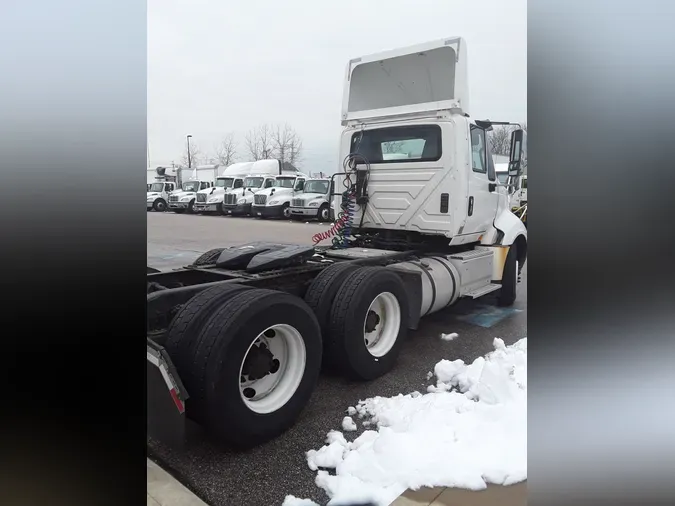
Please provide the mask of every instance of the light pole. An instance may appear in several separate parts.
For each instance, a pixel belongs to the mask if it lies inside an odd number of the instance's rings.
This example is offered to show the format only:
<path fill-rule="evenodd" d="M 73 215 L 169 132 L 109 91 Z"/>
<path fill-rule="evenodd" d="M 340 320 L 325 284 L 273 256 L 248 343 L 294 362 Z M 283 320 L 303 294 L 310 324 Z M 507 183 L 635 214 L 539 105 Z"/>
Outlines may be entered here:
<path fill-rule="evenodd" d="M 191 162 L 190 143 L 190 138 L 192 138 L 192 135 L 187 135 L 187 148 L 188 164 L 188 168 L 191 168 Z"/>

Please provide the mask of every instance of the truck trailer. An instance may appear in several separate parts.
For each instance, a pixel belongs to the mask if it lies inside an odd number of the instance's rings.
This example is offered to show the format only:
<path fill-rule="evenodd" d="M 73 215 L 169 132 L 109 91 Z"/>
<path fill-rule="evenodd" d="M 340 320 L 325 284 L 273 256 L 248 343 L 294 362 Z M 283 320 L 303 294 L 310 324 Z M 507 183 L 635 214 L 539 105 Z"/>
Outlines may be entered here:
<path fill-rule="evenodd" d="M 278 436 L 293 424 L 310 399 L 322 366 L 347 377 L 368 382 L 394 369 L 408 331 L 417 328 L 421 317 L 443 310 L 463 298 L 475 299 L 492 293 L 501 306 L 515 303 L 519 275 L 527 256 L 527 229 L 509 208 L 505 183 L 499 183 L 486 137 L 494 122 L 470 118 L 466 42 L 458 36 L 350 60 L 345 73 L 340 147 L 343 164 L 331 178 L 336 221 L 331 228 L 313 237 L 314 246 L 297 246 L 273 240 L 207 251 L 187 267 L 165 272 L 147 267 L 147 419 L 149 436 L 180 447 L 185 440 L 186 417 L 202 426 L 215 439 L 231 447 L 250 447 Z M 508 172 L 509 182 L 518 178 L 526 164 L 526 133 L 520 128 L 512 133 Z"/>

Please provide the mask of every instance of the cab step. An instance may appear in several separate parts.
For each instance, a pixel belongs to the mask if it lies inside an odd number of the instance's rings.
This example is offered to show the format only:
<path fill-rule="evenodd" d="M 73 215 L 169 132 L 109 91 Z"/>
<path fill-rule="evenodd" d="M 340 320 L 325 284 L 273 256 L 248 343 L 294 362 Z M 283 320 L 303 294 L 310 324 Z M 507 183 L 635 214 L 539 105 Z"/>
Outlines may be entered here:
<path fill-rule="evenodd" d="M 466 293 L 463 297 L 469 297 L 475 299 L 492 292 L 500 289 L 502 284 L 489 284 L 482 287 L 478 288 Z"/>

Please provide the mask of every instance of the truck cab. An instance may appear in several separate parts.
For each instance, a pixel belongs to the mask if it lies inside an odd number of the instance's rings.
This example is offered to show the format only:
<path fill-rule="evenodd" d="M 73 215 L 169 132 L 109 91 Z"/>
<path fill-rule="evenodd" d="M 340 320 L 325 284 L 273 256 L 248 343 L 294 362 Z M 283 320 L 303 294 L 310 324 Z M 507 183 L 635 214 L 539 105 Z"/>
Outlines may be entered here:
<path fill-rule="evenodd" d="M 527 174 L 520 176 L 520 178 L 514 194 L 515 199 L 517 202 L 517 207 L 521 207 L 527 204 Z"/>
<path fill-rule="evenodd" d="M 516 249 L 521 268 L 525 259 L 527 232 L 521 221 L 511 212 L 508 195 L 497 178 L 496 169 L 487 138 L 492 122 L 471 119 L 467 73 L 466 41 L 458 36 L 353 59 L 348 63 L 344 83 L 340 159 L 347 163 L 335 177 L 335 188 L 342 188 L 347 177 L 355 189 L 352 201 L 348 203 L 350 211 L 349 229 L 358 228 L 360 237 L 371 236 L 373 243 L 385 248 L 395 244 L 415 247 L 419 244 L 432 244 L 448 251 L 466 248 L 480 248 L 484 255 L 490 255 L 490 272 L 481 272 L 480 277 L 497 282 L 501 279 L 507 250 Z M 333 208 L 337 212 L 344 208 L 340 192 L 333 196 Z M 522 129 L 518 134 L 518 151 L 526 154 Z M 522 174 L 508 173 L 513 181 Z"/>
<path fill-rule="evenodd" d="M 224 195 L 228 193 L 242 188 L 244 184 L 244 179 L 250 172 L 254 162 L 237 162 L 223 169 L 221 174 L 217 178 L 213 187 L 202 190 L 198 192 L 195 204 L 195 212 L 217 213 L 224 214 L 223 205 Z"/>
<path fill-rule="evenodd" d="M 222 204 L 224 195 L 230 191 L 243 187 L 244 183 L 244 176 L 222 176 L 217 178 L 213 187 L 200 190 L 197 194 L 196 201 L 194 207 L 195 212 L 200 213 L 214 213 L 223 214 Z"/>
<path fill-rule="evenodd" d="M 297 194 L 303 191 L 305 182 L 308 178 L 305 174 L 297 174 L 276 176 L 273 186 L 255 193 L 251 212 L 255 217 L 266 218 L 274 217 L 281 218 L 291 218 L 290 206 L 292 198 Z"/>
<path fill-rule="evenodd" d="M 160 212 L 166 211 L 170 195 L 176 190 L 176 182 L 169 182 L 158 178 L 158 180 L 150 185 L 146 195 L 147 199 L 146 207 L 149 212 L 150 209 Z"/>
<path fill-rule="evenodd" d="M 290 206 L 291 217 L 295 219 L 309 218 L 324 222 L 329 221 L 330 217 L 330 206 L 329 199 L 331 184 L 331 179 L 311 179 L 307 180 L 301 193 L 295 195 L 291 201 L 291 208 Z"/>
<path fill-rule="evenodd" d="M 264 189 L 272 188 L 275 183 L 275 176 L 263 174 L 254 174 L 247 176 L 244 180 L 243 187 L 238 190 L 234 190 L 224 195 L 223 205 L 224 213 L 235 216 L 246 216 L 251 214 L 251 210 L 255 194 Z"/>
<path fill-rule="evenodd" d="M 275 176 L 286 174 L 297 175 L 297 170 L 288 168 L 284 169 L 279 159 L 262 159 L 249 163 L 248 171 L 244 180 L 243 185 L 239 188 L 228 191 L 223 198 L 223 206 L 224 214 L 237 215 L 246 215 L 250 214 L 253 203 L 253 195 L 260 191 L 274 186 Z"/>
<path fill-rule="evenodd" d="M 185 180 L 179 190 L 174 192 L 169 196 L 168 209 L 179 214 L 186 213 L 194 213 L 194 206 L 197 194 L 200 190 L 204 190 L 213 187 L 213 181 L 197 180 Z"/>
<path fill-rule="evenodd" d="M 527 174 L 524 174 L 514 180 L 513 184 L 509 185 L 508 168 L 508 164 L 497 164 L 497 175 L 499 182 L 508 187 L 508 193 L 510 200 L 509 209 L 517 209 L 528 203 L 527 202 Z"/>

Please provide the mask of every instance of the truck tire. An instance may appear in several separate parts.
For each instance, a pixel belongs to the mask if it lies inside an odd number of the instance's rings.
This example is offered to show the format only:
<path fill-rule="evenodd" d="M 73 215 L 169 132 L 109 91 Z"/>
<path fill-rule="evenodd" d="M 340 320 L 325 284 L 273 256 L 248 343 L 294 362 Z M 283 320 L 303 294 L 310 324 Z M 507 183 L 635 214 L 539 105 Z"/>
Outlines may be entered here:
<path fill-rule="evenodd" d="M 244 285 L 234 284 L 224 284 L 209 288 L 199 293 L 185 303 L 172 320 L 167 331 L 167 337 L 164 346 L 172 360 L 180 377 L 189 393 L 195 382 L 192 365 L 193 358 L 199 345 L 200 332 L 207 321 L 217 308 L 231 298 L 243 292 L 252 288 Z M 193 408 L 189 398 L 187 404 L 190 417 L 198 421 L 203 420 L 203 414 L 198 410 L 199 406 Z"/>
<path fill-rule="evenodd" d="M 291 217 L 290 202 L 287 202 L 282 205 L 281 212 L 282 217 L 286 219 L 290 219 Z"/>
<path fill-rule="evenodd" d="M 195 201 L 194 199 L 190 201 L 187 208 L 187 213 L 190 214 L 194 214 L 194 205 Z"/>
<path fill-rule="evenodd" d="M 326 222 L 330 221 L 330 207 L 328 203 L 322 205 L 319 209 L 317 216 L 317 220 L 320 222 Z"/>
<path fill-rule="evenodd" d="M 407 293 L 403 283 L 396 273 L 382 267 L 364 267 L 348 275 L 337 292 L 331 310 L 329 332 L 325 339 L 324 352 L 333 367 L 349 378 L 364 380 L 372 380 L 389 372 L 394 366 L 407 332 L 409 318 Z"/>
<path fill-rule="evenodd" d="M 215 248 L 208 251 L 199 256 L 196 260 L 192 262 L 191 266 L 196 266 L 213 265 L 216 261 L 222 252 L 226 248 Z"/>
<path fill-rule="evenodd" d="M 162 212 L 166 211 L 167 207 L 167 203 L 162 199 L 157 199 L 153 204 L 153 209 L 158 212 Z"/>
<path fill-rule="evenodd" d="M 318 321 L 304 301 L 287 293 L 260 289 L 252 289 L 224 302 L 204 326 L 201 333 L 199 347 L 194 357 L 193 368 L 197 377 L 197 384 L 187 388 L 193 400 L 205 414 L 205 426 L 214 437 L 231 446 L 242 448 L 250 447 L 272 439 L 287 430 L 295 421 L 309 400 L 317 382 L 321 366 L 322 345 Z"/>
<path fill-rule="evenodd" d="M 509 249 L 505 262 L 502 278 L 502 287 L 499 292 L 498 297 L 498 304 L 501 306 L 510 306 L 516 301 L 516 289 L 518 277 L 517 246 L 514 243 Z"/>
<path fill-rule="evenodd" d="M 314 313 L 321 328 L 322 336 L 327 336 L 329 332 L 330 318 L 330 312 L 336 294 L 347 276 L 360 267 L 350 262 L 341 262 L 332 265 L 321 271 L 313 280 L 304 296 L 305 301 Z"/>

